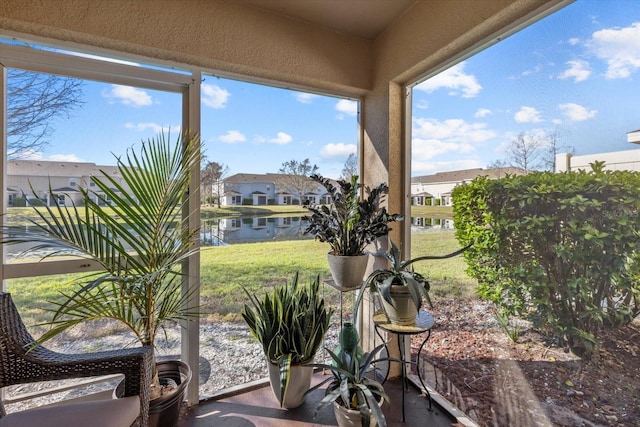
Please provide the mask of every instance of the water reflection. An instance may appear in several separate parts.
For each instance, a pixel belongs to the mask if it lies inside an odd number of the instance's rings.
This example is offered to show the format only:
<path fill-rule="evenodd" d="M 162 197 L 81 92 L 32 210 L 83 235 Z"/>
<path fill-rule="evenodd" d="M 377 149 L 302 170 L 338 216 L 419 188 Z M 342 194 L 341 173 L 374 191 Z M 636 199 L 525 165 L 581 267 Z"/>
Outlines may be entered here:
<path fill-rule="evenodd" d="M 411 217 L 411 232 L 414 233 L 441 230 L 455 230 L 453 218 L 444 218 L 422 217 Z"/>
<path fill-rule="evenodd" d="M 281 241 L 307 239 L 313 239 L 313 236 L 303 234 L 308 222 L 303 220 L 301 216 L 294 217 L 239 217 L 202 220 L 200 232 L 201 246 L 221 246 L 233 244 L 280 240 Z M 453 218 L 411 217 L 411 233 L 417 233 L 438 230 L 454 230 Z M 4 247 L 8 259 L 13 259 L 22 252 L 36 245 L 34 244 L 22 244 Z M 29 254 L 39 258 L 45 254 L 41 252 Z"/>
<path fill-rule="evenodd" d="M 302 234 L 307 226 L 307 222 L 303 220 L 301 216 L 295 217 L 240 217 L 206 220 L 202 222 L 201 235 L 205 238 L 201 244 L 204 246 L 245 243 L 278 240 L 289 240 L 312 239 L 313 236 Z"/>

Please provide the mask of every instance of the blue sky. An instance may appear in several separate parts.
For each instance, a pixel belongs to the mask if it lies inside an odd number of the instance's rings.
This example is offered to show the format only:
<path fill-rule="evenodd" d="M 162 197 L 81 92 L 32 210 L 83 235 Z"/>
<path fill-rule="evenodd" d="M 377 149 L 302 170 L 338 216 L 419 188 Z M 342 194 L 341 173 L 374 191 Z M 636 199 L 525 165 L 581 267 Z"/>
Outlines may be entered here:
<path fill-rule="evenodd" d="M 640 127 L 640 0 L 580 0 L 417 86 L 414 91 L 412 176 L 442 171 L 481 167 L 505 157 L 504 146 L 519 134 L 543 138 L 551 132 L 557 133 L 559 146 L 572 147 L 577 155 L 640 148 L 626 142 L 626 133 Z M 209 160 L 229 165 L 231 174 L 277 172 L 284 161 L 310 159 L 325 176 L 338 177 L 349 153 L 356 153 L 357 131 L 357 103 L 349 100 L 303 93 L 205 75 L 203 84 L 202 131 L 205 153 Z M 59 121 L 50 146 L 44 151 L 30 154 L 32 158 L 94 162 L 100 164 L 114 164 L 112 153 L 123 154 L 126 148 L 154 135 L 163 127 L 179 128 L 180 98 L 176 95 L 120 86 L 87 82 L 84 86 L 84 106 L 70 118 Z"/>
<path fill-rule="evenodd" d="M 504 147 L 519 134 L 543 139 L 550 133 L 556 133 L 559 147 L 572 147 L 576 155 L 621 150 L 640 149 L 638 145 L 626 143 L 626 133 L 640 128 L 640 0 L 579 0 L 574 3 L 417 86 L 414 91 L 413 126 L 413 175 L 429 174 L 440 171 L 484 167 L 490 162 L 506 158 Z"/>

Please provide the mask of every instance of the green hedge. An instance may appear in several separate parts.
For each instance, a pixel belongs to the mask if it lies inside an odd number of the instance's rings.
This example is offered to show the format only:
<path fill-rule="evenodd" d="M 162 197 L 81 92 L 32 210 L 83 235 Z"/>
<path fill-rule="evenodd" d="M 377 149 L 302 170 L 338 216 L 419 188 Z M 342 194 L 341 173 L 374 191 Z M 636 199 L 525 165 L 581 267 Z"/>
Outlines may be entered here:
<path fill-rule="evenodd" d="M 494 180 L 479 178 L 454 190 L 454 218 L 457 238 L 462 246 L 474 241 L 473 247 L 465 253 L 469 273 L 479 281 L 479 294 L 497 305 L 502 316 L 519 315 L 533 320 L 536 327 L 549 332 L 581 354 L 590 355 L 602 329 L 626 324 L 640 313 L 640 173 L 625 171 L 603 171 L 603 164 L 595 162 L 592 172 L 553 173 L 540 172 Z"/>

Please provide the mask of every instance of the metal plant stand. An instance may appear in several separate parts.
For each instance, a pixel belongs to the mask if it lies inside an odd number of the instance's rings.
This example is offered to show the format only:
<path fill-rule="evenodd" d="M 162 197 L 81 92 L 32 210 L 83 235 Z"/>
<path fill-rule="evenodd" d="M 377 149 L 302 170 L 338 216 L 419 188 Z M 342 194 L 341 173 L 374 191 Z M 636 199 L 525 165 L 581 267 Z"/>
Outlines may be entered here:
<path fill-rule="evenodd" d="M 430 337 L 431 333 L 431 328 L 435 325 L 435 320 L 433 316 L 425 311 L 420 311 L 417 316 L 415 325 L 405 326 L 392 324 L 384 313 L 374 315 L 373 320 L 376 333 L 385 344 L 386 347 L 387 345 L 379 330 L 383 330 L 397 335 L 401 363 L 402 379 L 402 421 L 405 422 L 405 389 L 408 388 L 407 367 L 405 352 L 405 337 L 425 333 L 426 335 L 419 348 L 416 362 L 418 379 L 429 401 L 429 410 L 432 411 L 432 401 L 430 393 L 424 383 L 419 369 L 420 363 L 420 356 L 423 348 Z M 387 381 L 390 369 L 387 369 L 383 384 Z"/>

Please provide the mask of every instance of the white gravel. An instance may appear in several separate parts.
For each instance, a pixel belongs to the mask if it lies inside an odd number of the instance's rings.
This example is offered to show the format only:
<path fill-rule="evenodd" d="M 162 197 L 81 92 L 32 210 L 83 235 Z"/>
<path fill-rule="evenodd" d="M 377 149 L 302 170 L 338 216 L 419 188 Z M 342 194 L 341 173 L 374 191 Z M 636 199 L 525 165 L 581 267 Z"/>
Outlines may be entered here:
<path fill-rule="evenodd" d="M 245 322 L 200 322 L 200 396 L 206 396 L 223 389 L 267 377 L 266 364 L 261 347 L 251 335 Z M 121 348 L 132 344 L 131 337 L 124 333 L 110 333 L 108 327 L 102 328 L 93 327 L 93 331 L 105 331 L 105 336 L 86 340 L 86 331 L 78 330 L 60 336 L 45 345 L 52 350 L 64 353 L 82 353 Z M 113 388 L 117 381 L 45 396 L 26 401 L 5 405 L 7 412 L 14 412 L 80 395 Z M 180 358 L 180 329 L 176 327 L 168 330 L 166 340 L 163 334 L 157 344 L 157 357 Z M 5 388 L 7 397 L 59 386 L 61 381 L 53 382 L 25 384 Z M 332 349 L 336 347 L 339 321 L 333 323 L 325 338 L 326 346 Z M 325 353 L 322 349 L 316 358 L 320 362 Z M 78 381 L 67 381 L 71 383 Z"/>

